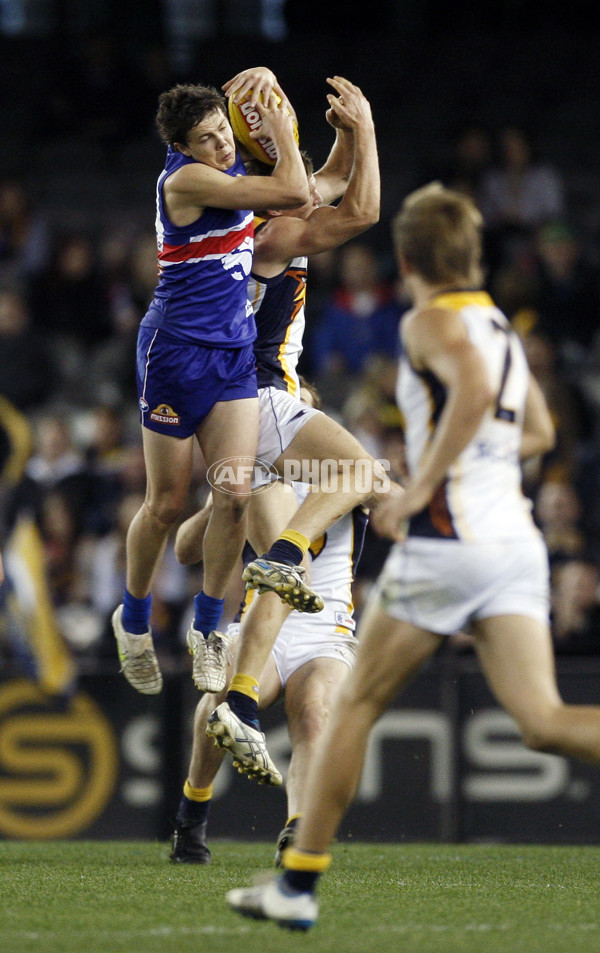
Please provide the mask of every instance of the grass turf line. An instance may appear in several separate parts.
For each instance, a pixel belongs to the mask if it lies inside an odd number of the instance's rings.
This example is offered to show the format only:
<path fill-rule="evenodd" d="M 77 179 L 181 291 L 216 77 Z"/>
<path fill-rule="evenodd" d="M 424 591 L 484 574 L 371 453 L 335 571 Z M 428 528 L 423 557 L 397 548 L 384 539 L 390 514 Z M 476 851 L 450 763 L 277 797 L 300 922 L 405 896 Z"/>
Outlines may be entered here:
<path fill-rule="evenodd" d="M 406 845 L 339 843 L 334 848 L 334 863 L 320 884 L 321 919 L 309 934 L 291 934 L 271 924 L 243 919 L 227 908 L 223 896 L 230 887 L 247 884 L 270 867 L 273 855 L 273 844 L 212 841 L 213 863 L 206 867 L 169 864 L 167 844 L 144 842 L 0 842 L 0 919 L 3 951 L 16 953 L 236 953 L 399 953 L 600 953 L 600 907 L 598 901 L 600 873 L 600 847 L 410 844 Z"/>

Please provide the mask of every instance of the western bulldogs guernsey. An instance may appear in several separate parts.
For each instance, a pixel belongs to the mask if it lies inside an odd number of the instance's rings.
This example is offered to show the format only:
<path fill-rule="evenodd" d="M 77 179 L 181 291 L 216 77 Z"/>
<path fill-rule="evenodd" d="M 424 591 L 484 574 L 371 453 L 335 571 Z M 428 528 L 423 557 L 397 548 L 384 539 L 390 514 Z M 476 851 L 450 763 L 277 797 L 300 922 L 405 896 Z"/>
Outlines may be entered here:
<path fill-rule="evenodd" d="M 498 394 L 496 404 L 488 409 L 475 436 L 455 462 L 427 508 L 410 519 L 408 536 L 456 539 L 467 541 L 500 540 L 537 534 L 531 515 L 531 504 L 521 491 L 520 447 L 524 411 L 529 379 L 528 365 L 520 341 L 504 315 L 485 292 L 455 292 L 440 295 L 431 302 L 431 306 L 457 311 L 466 326 L 470 339 L 481 353 Z M 397 390 L 397 401 L 406 422 L 406 447 L 409 472 L 415 472 L 435 430 L 446 399 L 446 389 L 430 371 L 416 372 L 404 352 L 401 358 Z"/>
<path fill-rule="evenodd" d="M 307 257 L 294 258 L 285 271 L 278 275 L 266 279 L 251 273 L 248 285 L 248 295 L 256 319 L 257 335 L 254 347 L 257 364 L 257 378 L 259 388 L 271 386 L 299 397 L 299 385 L 296 367 L 302 351 L 302 342 L 305 325 L 305 309 L 307 266 Z M 265 222 L 258 220 L 257 231 Z"/>
<path fill-rule="evenodd" d="M 243 210 L 228 210 L 207 207 L 199 218 L 190 225 L 176 226 L 171 223 L 164 208 L 163 187 L 166 178 L 184 165 L 195 161 L 169 147 L 165 167 L 158 179 L 156 193 L 156 227 L 159 269 L 159 279 L 153 300 L 142 322 L 142 326 L 161 329 L 178 340 L 218 348 L 239 348 L 252 342 L 257 334 L 247 290 L 254 245 L 254 217 L 252 212 Z M 235 164 L 226 174 L 245 175 L 245 168 L 238 154 Z"/>

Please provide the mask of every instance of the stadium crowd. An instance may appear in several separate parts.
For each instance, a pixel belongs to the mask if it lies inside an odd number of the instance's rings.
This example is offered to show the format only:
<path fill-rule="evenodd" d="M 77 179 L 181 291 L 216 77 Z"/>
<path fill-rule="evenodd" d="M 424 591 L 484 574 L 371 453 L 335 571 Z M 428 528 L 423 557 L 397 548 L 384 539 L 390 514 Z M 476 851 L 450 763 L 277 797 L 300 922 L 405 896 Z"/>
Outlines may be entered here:
<path fill-rule="evenodd" d="M 156 247 L 152 221 L 122 214 L 118 202 L 100 215 L 56 216 L 58 196 L 32 190 L 28 177 L 4 156 L 0 165 L 0 395 L 22 414 L 31 431 L 31 449 L 19 481 L 1 489 L 2 542 L 7 541 L 19 513 L 33 513 L 42 534 L 51 596 L 63 635 L 82 665 L 115 654 L 109 619 L 123 592 L 125 533 L 145 489 L 134 374 L 136 331 L 156 285 Z M 557 653 L 600 652 L 600 307 L 600 267 L 597 250 L 573 205 L 559 162 L 536 152 L 532 139 L 518 120 L 495 127 L 470 122 L 441 148 L 437 143 L 415 173 L 411 187 L 434 178 L 472 194 L 484 215 L 488 288 L 524 340 L 530 365 L 548 400 L 558 430 L 555 450 L 525 468 L 524 485 L 551 553 L 554 634 Z M 389 461 L 393 476 L 403 479 L 402 423 L 394 399 L 399 323 L 408 306 L 389 251 L 387 205 L 382 220 L 376 231 L 311 261 L 305 347 L 299 370 L 318 387 L 326 410 L 346 425 L 375 457 Z M 147 117 L 155 108 L 157 93 L 176 78 L 162 50 L 152 43 L 134 79 L 115 56 L 107 37 L 83 45 L 69 68 L 57 73 L 42 116 L 42 150 L 62 143 L 73 150 L 74 137 L 91 152 L 155 136 Z M 170 545 L 165 554 L 155 589 L 152 623 L 157 649 L 165 661 L 182 654 L 190 596 L 197 588 L 200 567 L 180 567 Z M 386 555 L 389 544 L 369 530 L 354 594 L 358 614 Z M 189 512 L 203 504 L 209 490 L 198 454 Z M 134 123 L 119 94 L 125 84 L 135 91 L 139 106 Z M 241 580 L 233 586 L 224 614 L 232 619 L 241 594 Z M 88 173 L 87 189 L 94 191 L 93 173 Z M 468 638 L 455 641 L 458 648 L 468 648 Z M 394 169 L 384 169 L 384 188 Z"/>

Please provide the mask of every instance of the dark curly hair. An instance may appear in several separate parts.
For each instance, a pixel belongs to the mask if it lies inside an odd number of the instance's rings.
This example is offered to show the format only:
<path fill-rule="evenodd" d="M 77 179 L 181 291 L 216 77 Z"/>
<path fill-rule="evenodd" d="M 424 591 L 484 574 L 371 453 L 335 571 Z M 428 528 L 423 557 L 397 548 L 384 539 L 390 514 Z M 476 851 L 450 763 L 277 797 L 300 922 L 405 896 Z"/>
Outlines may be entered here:
<path fill-rule="evenodd" d="M 204 119 L 207 115 L 216 110 L 220 110 L 227 117 L 226 99 L 216 88 L 200 85 L 178 84 L 159 96 L 159 106 L 156 117 L 156 124 L 161 140 L 167 145 L 174 146 L 177 142 L 187 145 L 188 135 L 191 129 Z"/>

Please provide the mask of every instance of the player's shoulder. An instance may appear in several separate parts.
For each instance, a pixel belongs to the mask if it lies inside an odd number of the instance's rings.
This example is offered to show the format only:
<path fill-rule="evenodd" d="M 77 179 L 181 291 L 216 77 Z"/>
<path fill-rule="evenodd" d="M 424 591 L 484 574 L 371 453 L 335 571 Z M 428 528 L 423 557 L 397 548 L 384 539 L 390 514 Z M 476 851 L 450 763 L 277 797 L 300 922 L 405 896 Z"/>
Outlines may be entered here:
<path fill-rule="evenodd" d="M 302 219 L 287 215 L 273 217 L 264 222 L 255 235 L 255 257 L 285 265 L 298 254 L 295 243 L 296 237 L 300 235 L 304 224 Z"/>

